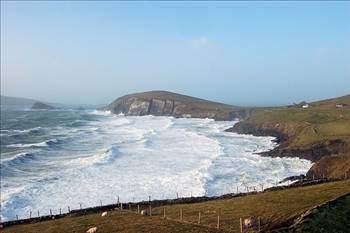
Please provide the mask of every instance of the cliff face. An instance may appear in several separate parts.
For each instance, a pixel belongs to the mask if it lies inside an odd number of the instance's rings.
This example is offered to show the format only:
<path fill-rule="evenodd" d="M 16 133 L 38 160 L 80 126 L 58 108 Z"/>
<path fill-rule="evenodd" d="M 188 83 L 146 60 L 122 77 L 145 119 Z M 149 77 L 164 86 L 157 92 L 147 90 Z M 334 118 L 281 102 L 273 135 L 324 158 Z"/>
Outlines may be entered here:
<path fill-rule="evenodd" d="M 247 110 L 233 106 L 214 102 L 192 97 L 164 91 L 150 91 L 152 92 L 137 93 L 124 96 L 117 99 L 105 108 L 105 109 L 117 114 L 122 113 L 126 115 L 137 116 L 149 115 L 160 116 L 188 117 L 201 118 L 212 118 L 218 120 L 231 120 L 236 118 L 243 119 L 247 114 Z"/>
<path fill-rule="evenodd" d="M 335 154 L 330 156 L 326 156 L 322 158 L 313 165 L 310 169 L 307 174 L 307 177 L 311 178 L 315 177 L 316 178 L 322 178 L 326 177 L 334 179 L 349 179 L 350 177 L 350 154 L 348 151 L 347 153 L 343 153 Z"/>

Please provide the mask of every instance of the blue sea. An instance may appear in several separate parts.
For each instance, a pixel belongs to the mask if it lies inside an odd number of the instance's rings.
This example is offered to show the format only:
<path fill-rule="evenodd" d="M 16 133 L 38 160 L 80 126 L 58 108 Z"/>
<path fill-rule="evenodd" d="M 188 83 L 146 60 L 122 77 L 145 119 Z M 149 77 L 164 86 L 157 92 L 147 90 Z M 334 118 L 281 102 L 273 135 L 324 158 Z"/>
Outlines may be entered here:
<path fill-rule="evenodd" d="M 55 214 L 61 209 L 66 212 L 69 205 L 71 209 L 86 207 L 115 203 L 119 195 L 120 201 L 136 201 L 147 200 L 150 195 L 154 199 L 174 198 L 178 196 L 211 196 L 234 192 L 245 192 L 248 188 L 270 187 L 287 176 L 305 174 L 312 164 L 308 161 L 295 158 L 275 158 L 261 157 L 257 152 L 268 151 L 276 146 L 272 137 L 257 137 L 249 135 L 240 135 L 223 131 L 236 123 L 235 121 L 215 121 L 211 119 L 193 119 L 147 116 L 137 117 L 118 115 L 96 110 L 59 110 L 29 111 L 1 111 L 1 220 L 11 220 L 17 218 L 28 218 L 30 210 L 35 213 L 39 210 L 42 215 L 48 214 L 51 208 Z"/>

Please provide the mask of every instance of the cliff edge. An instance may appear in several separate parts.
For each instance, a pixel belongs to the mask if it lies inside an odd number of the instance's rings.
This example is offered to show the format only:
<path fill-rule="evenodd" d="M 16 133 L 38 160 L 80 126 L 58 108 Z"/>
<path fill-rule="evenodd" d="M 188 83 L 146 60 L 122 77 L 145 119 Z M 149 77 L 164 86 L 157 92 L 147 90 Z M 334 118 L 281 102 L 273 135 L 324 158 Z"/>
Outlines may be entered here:
<path fill-rule="evenodd" d="M 215 102 L 193 97 L 166 91 L 148 91 L 150 92 L 145 92 L 126 95 L 119 98 L 114 101 L 105 108 L 105 110 L 109 110 L 113 113 L 118 114 L 122 113 L 126 115 L 135 116 L 151 115 L 158 116 L 168 116 L 194 118 L 212 118 L 218 120 L 231 120 L 237 118 L 242 119 L 246 117 L 248 110 L 234 106 Z"/>
<path fill-rule="evenodd" d="M 258 136 L 273 136 L 277 138 L 279 146 L 272 150 L 260 154 L 265 156 L 276 157 L 296 157 L 312 161 L 314 164 L 307 174 L 308 177 L 320 178 L 325 177 L 336 179 L 343 179 L 350 176 L 350 155 L 350 95 L 340 97 L 306 104 L 274 108 L 258 108 L 251 111 L 247 119 L 236 124 L 227 131 L 245 134 L 252 134 Z"/>

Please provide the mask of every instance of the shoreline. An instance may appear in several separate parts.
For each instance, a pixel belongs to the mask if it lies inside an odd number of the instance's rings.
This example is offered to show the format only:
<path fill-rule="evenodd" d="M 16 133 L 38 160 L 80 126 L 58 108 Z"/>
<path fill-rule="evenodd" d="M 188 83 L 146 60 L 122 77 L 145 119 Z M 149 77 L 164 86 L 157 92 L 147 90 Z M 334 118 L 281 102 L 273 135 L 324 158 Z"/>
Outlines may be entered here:
<path fill-rule="evenodd" d="M 232 132 L 240 134 L 249 134 L 255 136 L 271 136 L 276 138 L 275 142 L 277 142 L 278 146 L 271 150 L 259 153 L 261 156 L 272 157 L 286 157 L 304 159 L 311 161 L 313 164 L 306 174 L 309 179 L 314 176 L 321 177 L 329 176 L 329 169 L 324 161 L 323 161 L 338 155 L 342 156 L 346 154 L 346 142 L 343 140 L 338 138 L 332 139 L 327 138 L 321 141 L 317 141 L 309 145 L 302 147 L 290 147 L 290 142 L 298 136 L 298 132 L 304 128 L 303 124 L 292 126 L 296 127 L 291 131 L 291 127 L 285 125 L 266 123 L 255 123 L 244 120 L 237 123 L 224 131 L 228 132 Z M 341 175 L 345 177 L 350 176 L 348 171 Z M 328 178 L 334 178 L 333 176 Z"/>

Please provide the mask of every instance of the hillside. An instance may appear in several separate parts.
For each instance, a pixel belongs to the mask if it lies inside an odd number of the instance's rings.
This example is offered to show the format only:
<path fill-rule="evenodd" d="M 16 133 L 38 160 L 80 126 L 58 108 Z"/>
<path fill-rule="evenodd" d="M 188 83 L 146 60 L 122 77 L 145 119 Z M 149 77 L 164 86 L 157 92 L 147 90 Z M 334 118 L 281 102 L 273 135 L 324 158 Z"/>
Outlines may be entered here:
<path fill-rule="evenodd" d="M 248 118 L 228 130 L 234 132 L 251 134 L 259 136 L 269 135 L 277 137 L 280 144 L 280 146 L 269 152 L 263 153 L 263 155 L 277 157 L 283 156 L 304 158 L 316 162 L 308 174 L 310 176 L 328 176 L 332 178 L 343 178 L 346 174 L 350 175 L 350 166 L 342 166 L 342 164 L 350 164 L 350 98 L 349 95 L 343 97 L 310 103 L 308 108 L 303 108 L 300 106 L 294 106 L 274 108 L 261 108 L 252 110 Z"/>
<path fill-rule="evenodd" d="M 41 102 L 36 102 L 32 105 L 31 109 L 36 110 L 45 110 L 56 109 L 52 106 Z"/>
<path fill-rule="evenodd" d="M 301 233 L 306 232 L 313 233 L 311 232 L 319 233 L 317 232 L 338 233 L 349 232 L 350 226 L 350 194 L 348 194 L 319 207 L 312 210 L 306 215 L 301 218 L 294 226 L 287 230 L 279 231 L 277 233 Z"/>
<path fill-rule="evenodd" d="M 122 113 L 126 115 L 132 115 L 137 116 L 146 115 L 165 116 L 184 117 L 207 118 L 213 118 L 219 120 L 228 120 L 236 118 L 242 118 L 246 116 L 246 110 L 238 107 L 206 100 L 184 95 L 165 91 L 149 91 L 151 92 L 136 93 L 123 96 L 117 99 L 105 108 L 105 110 L 109 110 L 117 114 Z"/>
<path fill-rule="evenodd" d="M 36 101 L 36 100 L 24 98 L 17 97 L 1 96 L 1 110 L 18 110 L 29 109 Z"/>
<path fill-rule="evenodd" d="M 335 105 L 343 105 L 346 107 L 350 107 L 350 95 L 345 95 L 340 97 L 328 99 L 327 100 L 323 100 L 311 103 L 312 106 L 316 106 L 322 108 L 331 109 L 335 107 Z"/>
<path fill-rule="evenodd" d="M 227 196 L 226 198 L 189 204 L 170 204 L 157 206 L 152 202 L 154 207 L 152 211 L 152 216 L 145 216 L 136 214 L 137 209 L 135 204 L 131 204 L 132 209 L 120 211 L 113 206 L 109 207 L 108 214 L 106 217 L 101 217 L 101 213 L 108 209 L 103 207 L 92 212 L 86 212 L 82 211 L 70 214 L 62 218 L 34 223 L 16 225 L 5 227 L 2 232 L 7 233 L 14 232 L 18 233 L 55 232 L 84 232 L 91 227 L 96 226 L 98 233 L 121 232 L 160 232 L 164 233 L 183 232 L 240 232 L 240 218 L 245 218 L 253 216 L 261 218 L 261 229 L 265 231 L 287 227 L 293 224 L 304 213 L 316 207 L 350 193 L 350 180 L 299 187 L 295 187 L 274 191 L 268 191 L 235 197 L 231 197 Z M 333 210 L 333 224 L 341 223 L 341 219 L 336 219 L 337 215 L 342 216 L 344 211 L 338 213 Z M 216 229 L 218 215 L 220 215 L 220 223 L 219 230 Z M 201 211 L 201 221 L 198 225 L 198 215 Z M 148 203 L 145 204 L 141 209 L 148 209 Z M 182 209 L 183 216 L 182 222 L 179 214 Z M 166 219 L 163 218 L 164 208 L 166 209 Z M 310 215 L 308 219 L 314 219 Z M 341 230 L 337 233 L 343 233 Z"/>

